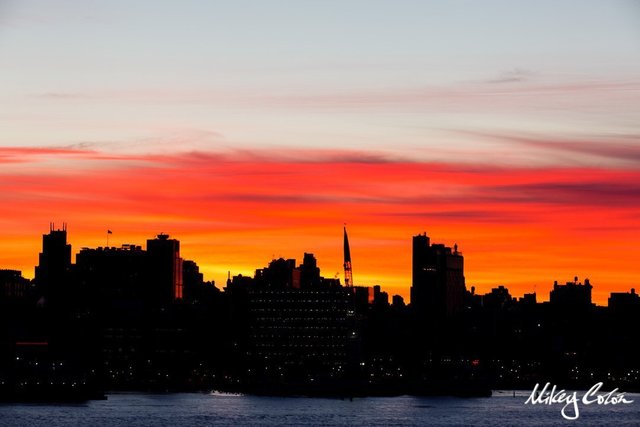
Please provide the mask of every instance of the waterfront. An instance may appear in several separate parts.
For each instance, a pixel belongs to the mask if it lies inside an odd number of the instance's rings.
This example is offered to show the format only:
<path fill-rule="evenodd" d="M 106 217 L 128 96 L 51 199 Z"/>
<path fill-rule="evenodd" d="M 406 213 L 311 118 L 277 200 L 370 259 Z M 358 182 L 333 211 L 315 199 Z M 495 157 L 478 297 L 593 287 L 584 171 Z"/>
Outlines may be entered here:
<path fill-rule="evenodd" d="M 168 425 L 193 426 L 291 426 L 310 425 L 333 426 L 469 426 L 504 426 L 595 425 L 637 426 L 640 419 L 640 394 L 626 394 L 634 403 L 629 405 L 609 406 L 592 405 L 582 408 L 578 422 L 565 421 L 560 414 L 561 406 L 532 406 L 523 404 L 531 392 L 517 391 L 515 398 L 512 391 L 496 392 L 492 398 L 415 397 L 366 398 L 344 399 L 264 397 L 235 395 L 186 393 L 164 394 L 121 393 L 109 395 L 107 400 L 87 402 L 80 404 L 0 404 L 0 426 L 65 426 L 74 425 L 145 426 Z"/>

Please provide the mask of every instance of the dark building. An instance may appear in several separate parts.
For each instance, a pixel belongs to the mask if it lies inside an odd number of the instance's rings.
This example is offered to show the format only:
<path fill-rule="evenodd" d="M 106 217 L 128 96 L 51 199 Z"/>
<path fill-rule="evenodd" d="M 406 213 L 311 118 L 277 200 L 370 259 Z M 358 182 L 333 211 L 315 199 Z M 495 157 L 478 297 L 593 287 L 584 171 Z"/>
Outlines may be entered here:
<path fill-rule="evenodd" d="M 215 281 L 204 281 L 204 276 L 200 271 L 199 267 L 194 261 L 188 260 L 183 260 L 183 300 L 191 304 L 198 303 L 208 304 L 218 300 L 220 295 L 220 291 L 215 285 Z"/>
<path fill-rule="evenodd" d="M 182 260 L 180 257 L 180 241 L 173 239 L 169 239 L 169 236 L 161 233 L 154 239 L 147 240 L 147 250 L 152 269 L 152 280 L 157 287 L 161 300 L 168 301 L 175 299 L 181 299 L 183 296 L 183 283 L 182 272 L 183 274 Z"/>
<path fill-rule="evenodd" d="M 533 293 L 525 294 L 519 299 L 519 303 L 523 305 L 531 306 L 535 306 L 537 303 L 537 297 L 535 292 Z"/>
<path fill-rule="evenodd" d="M 315 289 L 272 289 L 256 288 L 248 290 L 249 303 L 248 310 L 250 326 L 249 331 L 247 353 L 252 378 L 257 380 L 266 379 L 278 382 L 302 382 L 343 378 L 351 360 L 350 340 L 357 339 L 349 290 L 342 288 L 319 287 Z"/>
<path fill-rule="evenodd" d="M 389 304 L 389 297 L 387 292 L 385 292 L 381 291 L 381 287 L 379 285 L 375 285 L 373 288 L 373 304 L 377 306 L 388 306 Z"/>
<path fill-rule="evenodd" d="M 299 267 L 300 273 L 300 286 L 304 288 L 311 287 L 311 288 L 319 286 L 321 282 L 320 270 L 317 266 L 317 261 L 314 255 L 310 253 L 304 253 L 303 262 Z"/>
<path fill-rule="evenodd" d="M 184 260 L 182 264 L 183 286 L 183 299 L 190 302 L 201 300 L 202 296 L 202 289 L 204 285 L 204 277 L 195 261 Z"/>
<path fill-rule="evenodd" d="M 485 308 L 494 309 L 503 309 L 507 308 L 512 305 L 515 301 L 509 293 L 508 289 L 501 285 L 496 288 L 493 288 L 490 293 L 485 294 L 482 298 L 482 304 Z"/>
<path fill-rule="evenodd" d="M 48 301 L 63 301 L 70 297 L 72 292 L 70 283 L 71 259 L 71 245 L 67 243 L 67 233 L 66 224 L 63 224 L 63 229 L 54 229 L 54 225 L 52 222 L 49 234 L 43 235 L 43 240 L 42 251 L 39 255 L 39 263 L 35 270 L 35 282 L 39 293 Z"/>
<path fill-rule="evenodd" d="M 256 270 L 255 275 L 255 281 L 260 287 L 269 288 L 291 288 L 300 289 L 300 270 L 295 267 L 295 259 L 286 259 L 280 258 L 270 262 L 268 267 Z"/>
<path fill-rule="evenodd" d="M 99 343 L 104 381 L 107 387 L 124 388 L 171 388 L 193 379 L 189 374 L 196 365 L 194 348 L 205 348 L 191 332 L 197 330 L 196 311 L 188 312 L 182 310 L 183 275 L 186 270 L 191 301 L 207 298 L 202 277 L 196 264 L 190 261 L 185 267 L 179 253 L 179 242 L 162 233 L 157 238 L 148 240 L 146 250 L 140 246 L 128 244 L 121 247 L 82 249 L 76 256 L 75 275 L 83 292 L 88 296 L 90 311 L 96 315 L 96 326 L 100 338 Z"/>
<path fill-rule="evenodd" d="M 633 287 L 629 293 L 611 293 L 608 302 L 608 307 L 611 313 L 615 314 L 640 313 L 640 297 Z"/>
<path fill-rule="evenodd" d="M 165 305 L 182 298 L 183 290 L 183 266 L 179 251 L 179 241 L 168 238 L 168 235 L 160 234 L 157 238 L 148 240 L 146 252 L 139 246 L 127 244 L 119 248 L 103 248 L 91 249 L 83 248 L 77 255 L 76 270 L 77 276 L 83 291 L 100 299 L 101 303 L 114 302 L 142 302 L 157 305 Z"/>
<path fill-rule="evenodd" d="M 589 279 L 585 279 L 584 284 L 583 284 L 578 281 L 578 277 L 575 277 L 573 282 L 568 282 L 564 285 L 559 285 L 557 281 L 554 283 L 554 287 L 550 294 L 550 304 L 555 307 L 567 309 L 586 309 L 592 307 L 592 286 L 589 281 Z"/>
<path fill-rule="evenodd" d="M 27 297 L 30 289 L 30 280 L 23 277 L 21 271 L 4 269 L 0 271 L 0 301 L 20 299 Z"/>
<path fill-rule="evenodd" d="M 312 254 L 306 254 L 303 264 L 296 268 L 294 259 L 275 259 L 266 268 L 257 270 L 254 280 L 236 275 L 226 288 L 232 297 L 232 311 L 235 316 L 236 337 L 240 350 L 239 359 L 243 361 L 238 373 L 249 386 L 258 388 L 284 384 L 307 387 L 344 379 L 349 367 L 355 363 L 358 336 L 355 329 L 355 312 L 350 289 L 342 287 L 335 280 L 322 278 Z"/>
<path fill-rule="evenodd" d="M 93 296 L 93 302 L 104 304 L 148 300 L 154 292 L 153 285 L 149 279 L 150 263 L 146 252 L 140 246 L 130 245 L 124 245 L 120 248 L 113 247 L 90 249 L 84 248 L 76 255 L 76 274 L 79 279 L 81 288 L 89 295 Z"/>
<path fill-rule="evenodd" d="M 2 338 L 3 332 L 0 326 L 0 353 L 10 357 L 0 363 L 3 367 L 0 371 L 0 385 L 8 385 L 12 389 L 12 394 L 18 398 L 63 399 L 79 396 L 87 396 L 98 390 L 99 355 L 96 330 L 91 313 L 79 306 L 86 302 L 83 295 L 79 293 L 71 262 L 71 245 L 67 243 L 67 228 L 65 223 L 60 230 L 50 223 L 50 232 L 43 236 L 42 250 L 35 271 L 33 298 L 22 299 L 0 310 L 5 315 L 10 316 L 11 322 L 6 330 L 10 333 Z M 19 293 L 25 291 L 27 283 L 14 271 L 9 280 L 18 285 Z M 8 324 L 4 321 L 0 315 L 0 324 Z"/>
<path fill-rule="evenodd" d="M 373 300 L 373 294 L 371 288 L 366 286 L 354 286 L 350 288 L 352 292 L 353 297 L 356 310 L 359 313 L 366 313 L 370 304 Z"/>
<path fill-rule="evenodd" d="M 411 304 L 415 313 L 421 317 L 427 317 L 434 320 L 450 318 L 459 313 L 463 306 L 465 293 L 464 262 L 463 256 L 457 249 L 457 245 L 452 249 L 441 244 L 431 244 L 430 239 L 426 234 L 413 236 L 412 284 L 411 289 Z"/>
<path fill-rule="evenodd" d="M 399 295 L 393 295 L 392 300 L 392 306 L 398 308 L 403 308 L 405 307 L 405 303 L 403 297 Z"/>

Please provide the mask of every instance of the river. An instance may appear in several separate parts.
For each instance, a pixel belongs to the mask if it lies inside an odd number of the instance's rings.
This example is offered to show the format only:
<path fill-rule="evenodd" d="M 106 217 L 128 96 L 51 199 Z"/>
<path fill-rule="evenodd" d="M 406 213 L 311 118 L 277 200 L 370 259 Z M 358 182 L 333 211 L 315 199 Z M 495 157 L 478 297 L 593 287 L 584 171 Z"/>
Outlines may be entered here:
<path fill-rule="evenodd" d="M 512 391 L 497 391 L 492 398 L 417 397 L 410 396 L 357 398 L 344 400 L 324 398 L 293 398 L 191 393 L 159 394 L 125 393 L 109 394 L 107 400 L 86 402 L 81 404 L 0 404 L 0 425 L 33 427 L 80 426 L 211 426 L 370 426 L 503 426 L 601 425 L 640 426 L 640 394 L 627 394 L 627 399 L 635 400 L 632 404 L 616 405 L 592 405 L 580 407 L 579 421 L 575 422 L 565 420 L 560 413 L 563 405 L 524 405 L 530 392 L 518 391 L 515 398 Z"/>

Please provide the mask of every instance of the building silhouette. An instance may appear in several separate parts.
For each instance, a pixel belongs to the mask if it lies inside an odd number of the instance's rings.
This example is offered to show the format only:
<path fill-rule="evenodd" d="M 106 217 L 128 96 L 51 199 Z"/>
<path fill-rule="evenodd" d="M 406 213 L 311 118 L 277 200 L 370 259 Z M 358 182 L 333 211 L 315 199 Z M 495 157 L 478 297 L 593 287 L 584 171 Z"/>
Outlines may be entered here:
<path fill-rule="evenodd" d="M 31 289 L 31 281 L 23 277 L 21 271 L 16 270 L 2 269 L 0 272 L 0 301 L 5 301 L 23 299 L 27 297 Z"/>
<path fill-rule="evenodd" d="M 183 267 L 179 249 L 179 242 L 164 234 L 160 234 L 154 239 L 147 240 L 147 249 L 143 250 L 141 246 L 126 244 L 119 248 L 113 247 L 83 248 L 76 256 L 75 274 L 82 290 L 90 295 L 101 304 L 124 302 L 134 302 L 158 305 L 167 304 L 183 297 Z"/>
<path fill-rule="evenodd" d="M 230 295 L 234 316 L 231 323 L 235 326 L 235 339 L 238 344 L 238 360 L 242 360 L 237 373 L 250 388 L 257 392 L 277 392 L 281 386 L 285 386 L 301 390 L 309 390 L 315 385 L 325 387 L 345 379 L 350 366 L 356 363 L 358 339 L 352 295 L 348 288 L 342 287 L 336 279 L 326 279 L 321 277 L 313 254 L 305 253 L 303 263 L 297 267 L 294 259 L 279 259 L 271 261 L 267 267 L 257 270 L 253 279 L 236 275 L 228 284 L 226 290 Z"/>
<path fill-rule="evenodd" d="M 320 275 L 320 270 L 317 265 L 317 261 L 315 257 L 312 253 L 304 253 L 303 259 L 303 263 L 299 266 L 300 276 L 300 287 L 307 288 L 316 288 L 322 284 L 323 279 Z M 296 287 L 295 282 L 292 287 Z"/>
<path fill-rule="evenodd" d="M 373 304 L 377 306 L 388 306 L 389 304 L 389 296 L 387 292 L 381 291 L 381 289 L 380 285 L 374 285 L 373 288 Z"/>
<path fill-rule="evenodd" d="M 508 289 L 501 285 L 496 288 L 492 288 L 491 292 L 486 294 L 482 296 L 482 302 L 483 308 L 489 309 L 496 310 L 506 309 L 512 306 L 515 302 L 514 298 L 510 295 Z"/>
<path fill-rule="evenodd" d="M 552 306 L 570 310 L 585 310 L 592 307 L 592 286 L 590 283 L 589 279 L 585 279 L 584 284 L 583 284 L 578 281 L 578 277 L 575 277 L 572 282 L 566 282 L 566 285 L 560 285 L 556 280 L 554 283 L 553 289 L 550 293 L 550 303 Z"/>
<path fill-rule="evenodd" d="M 180 256 L 180 241 L 173 239 L 169 239 L 168 235 L 161 233 L 154 239 L 147 240 L 147 250 L 152 268 L 151 267 L 152 280 L 158 288 L 158 292 L 159 298 L 163 301 L 168 301 L 172 299 L 181 299 L 183 296 L 182 259 Z"/>
<path fill-rule="evenodd" d="M 415 313 L 422 317 L 426 317 L 432 320 L 437 321 L 444 319 L 449 319 L 459 313 L 463 306 L 466 289 L 464 273 L 464 258 L 455 245 L 453 249 L 442 244 L 431 244 L 429 237 L 425 233 L 413 237 L 412 268 L 411 304 Z"/>
<path fill-rule="evenodd" d="M 35 282 L 39 292 L 44 297 L 46 302 L 61 303 L 73 296 L 70 282 L 71 264 L 71 245 L 67 243 L 67 230 L 66 223 L 59 229 L 55 229 L 55 225 L 51 222 L 49 233 L 44 235 L 42 241 L 42 251 L 39 255 L 39 263 L 35 270 Z"/>
<path fill-rule="evenodd" d="M 183 295 L 182 299 L 186 302 L 191 303 L 206 303 L 213 299 L 216 299 L 220 292 L 220 290 L 215 287 L 215 282 L 211 281 L 205 281 L 204 276 L 196 262 L 191 260 L 183 260 L 182 266 L 183 274 Z"/>
<path fill-rule="evenodd" d="M 77 254 L 75 269 L 80 286 L 90 297 L 92 303 L 104 306 L 126 301 L 136 301 L 143 300 L 152 294 L 153 290 L 147 273 L 150 267 L 146 251 L 139 246 L 126 244 L 119 248 L 111 247 L 101 247 L 93 249 L 84 248 Z"/>
<path fill-rule="evenodd" d="M 612 314 L 627 314 L 629 313 L 640 314 L 640 296 L 636 292 L 634 287 L 627 293 L 623 292 L 619 293 L 611 293 L 608 302 L 608 307 Z"/>
<path fill-rule="evenodd" d="M 180 242 L 162 233 L 155 238 L 147 240 L 147 248 L 132 244 L 126 244 L 119 248 L 114 247 L 84 248 L 77 254 L 74 275 L 78 287 L 85 296 L 85 306 L 94 317 L 99 341 L 104 383 L 108 387 L 184 387 L 187 380 L 192 380 L 185 372 L 199 365 L 194 361 L 195 354 L 210 355 L 209 347 L 190 337 L 191 327 L 198 331 L 195 320 L 202 313 L 182 314 L 184 296 L 183 279 L 186 275 L 188 303 L 195 301 L 201 304 L 208 304 L 217 291 L 212 284 L 205 284 L 196 262 L 184 262 L 180 256 Z M 195 351 L 196 347 L 202 349 L 199 353 Z"/>

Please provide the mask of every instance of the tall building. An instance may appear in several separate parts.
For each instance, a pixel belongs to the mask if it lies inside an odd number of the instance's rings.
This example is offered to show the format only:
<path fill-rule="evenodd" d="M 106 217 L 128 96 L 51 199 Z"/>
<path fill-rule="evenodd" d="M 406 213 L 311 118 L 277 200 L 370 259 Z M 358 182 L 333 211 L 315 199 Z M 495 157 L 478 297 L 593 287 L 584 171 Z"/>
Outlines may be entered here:
<path fill-rule="evenodd" d="M 67 243 L 67 230 L 66 223 L 64 223 L 62 229 L 55 229 L 55 225 L 51 222 L 49 234 L 43 235 L 42 251 L 39 255 L 39 263 L 35 270 L 35 282 L 39 293 L 48 300 L 64 300 L 69 296 L 70 288 L 71 254 L 71 245 Z"/>
<path fill-rule="evenodd" d="M 449 318 L 457 314 L 463 306 L 463 300 L 466 291 L 464 273 L 464 258 L 455 245 L 453 249 L 442 244 L 431 244 L 429 237 L 425 233 L 413 237 L 412 281 L 411 294 L 411 304 L 415 313 L 420 317 L 436 320 Z"/>
<path fill-rule="evenodd" d="M 316 287 L 320 285 L 321 279 L 320 274 L 320 270 L 317 265 L 317 261 L 315 257 L 312 253 L 304 253 L 303 263 L 299 266 L 300 274 L 300 279 L 301 287 L 305 288 L 308 287 Z"/>
<path fill-rule="evenodd" d="M 161 233 L 154 239 L 147 240 L 147 250 L 151 265 L 152 281 L 155 283 L 163 300 L 181 299 L 183 297 L 182 258 L 180 258 L 180 241 L 173 239 L 169 239 L 168 235 Z"/>
<path fill-rule="evenodd" d="M 197 301 L 200 297 L 201 291 L 204 284 L 204 275 L 200 272 L 198 264 L 191 260 L 183 260 L 183 299 L 190 302 Z"/>

